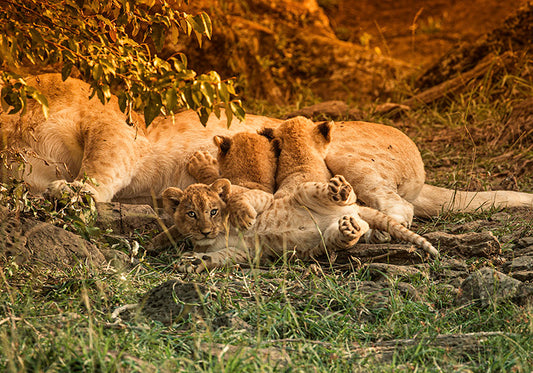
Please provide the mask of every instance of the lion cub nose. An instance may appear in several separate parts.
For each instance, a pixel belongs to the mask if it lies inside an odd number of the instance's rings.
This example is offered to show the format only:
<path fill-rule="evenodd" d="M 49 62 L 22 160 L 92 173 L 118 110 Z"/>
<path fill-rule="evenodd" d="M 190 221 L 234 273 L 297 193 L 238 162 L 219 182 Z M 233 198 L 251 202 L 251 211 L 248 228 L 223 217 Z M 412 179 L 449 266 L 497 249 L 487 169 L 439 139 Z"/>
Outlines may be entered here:
<path fill-rule="evenodd" d="M 209 236 L 209 235 L 211 232 L 211 230 L 201 230 L 201 232 L 205 237 Z"/>

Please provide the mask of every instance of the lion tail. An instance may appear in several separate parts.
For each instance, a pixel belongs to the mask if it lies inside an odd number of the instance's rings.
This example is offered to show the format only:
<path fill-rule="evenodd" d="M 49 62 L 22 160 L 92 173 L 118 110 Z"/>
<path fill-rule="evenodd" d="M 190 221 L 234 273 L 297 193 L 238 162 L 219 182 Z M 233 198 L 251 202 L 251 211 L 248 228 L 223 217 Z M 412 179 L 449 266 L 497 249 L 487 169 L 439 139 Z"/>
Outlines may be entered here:
<path fill-rule="evenodd" d="M 446 212 L 474 212 L 487 210 L 491 208 L 516 207 L 526 207 L 533 208 L 533 194 L 521 192 L 509 191 L 493 191 L 471 192 L 448 189 L 425 184 L 424 185 L 419 195 L 413 202 L 415 215 L 421 217 L 426 217 L 437 216 Z"/>

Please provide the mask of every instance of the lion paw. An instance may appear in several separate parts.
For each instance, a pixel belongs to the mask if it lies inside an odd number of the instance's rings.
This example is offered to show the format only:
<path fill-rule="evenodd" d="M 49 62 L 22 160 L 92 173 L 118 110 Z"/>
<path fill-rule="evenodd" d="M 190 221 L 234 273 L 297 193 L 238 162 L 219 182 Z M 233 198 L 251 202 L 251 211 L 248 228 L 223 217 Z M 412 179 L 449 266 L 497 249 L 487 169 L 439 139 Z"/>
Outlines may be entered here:
<path fill-rule="evenodd" d="M 227 204 L 228 212 L 231 226 L 232 225 L 235 227 L 248 230 L 256 223 L 257 212 L 251 204 L 245 201 L 235 201 Z"/>
<path fill-rule="evenodd" d="M 364 232 L 362 227 L 358 223 L 356 218 L 352 216 L 343 216 L 339 221 L 339 230 L 347 240 L 351 241 L 353 240 L 357 240 L 361 237 Z"/>
<path fill-rule="evenodd" d="M 184 273 L 200 273 L 205 270 L 209 270 L 212 266 L 212 260 L 211 256 L 207 253 L 185 252 L 187 253 L 183 253 L 177 266 L 177 271 Z"/>
<path fill-rule="evenodd" d="M 193 177 L 200 182 L 209 183 L 213 182 L 215 179 L 219 177 L 218 164 L 217 160 L 207 151 L 197 151 L 189 160 L 187 167 L 189 174 Z"/>
<path fill-rule="evenodd" d="M 65 180 L 56 180 L 51 182 L 48 187 L 43 194 L 45 198 L 51 201 L 55 201 L 72 202 L 79 199 L 84 195 L 91 195 L 94 199 L 97 194 L 94 188 L 87 183 L 83 183 L 79 181 L 68 182 Z"/>
<path fill-rule="evenodd" d="M 352 187 L 346 180 L 342 175 L 336 175 L 329 180 L 328 185 L 328 195 L 331 201 L 341 205 L 347 205 L 355 203 L 356 199 L 355 194 Z"/>

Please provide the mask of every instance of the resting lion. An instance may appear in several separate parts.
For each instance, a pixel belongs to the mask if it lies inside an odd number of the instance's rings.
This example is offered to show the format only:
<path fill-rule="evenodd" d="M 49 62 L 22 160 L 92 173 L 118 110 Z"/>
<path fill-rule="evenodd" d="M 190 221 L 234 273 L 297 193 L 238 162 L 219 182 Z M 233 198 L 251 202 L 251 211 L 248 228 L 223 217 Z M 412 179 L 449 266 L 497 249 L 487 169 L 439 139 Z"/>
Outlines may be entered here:
<path fill-rule="evenodd" d="M 134 127 L 127 126 L 125 115 L 119 111 L 116 97 L 104 106 L 95 98 L 89 100 L 89 85 L 79 80 L 70 78 L 63 82 L 59 74 L 45 74 L 27 79 L 29 84 L 35 86 L 49 98 L 49 116 L 46 121 L 39 104 L 28 99 L 28 109 L 24 116 L 0 113 L 0 138 L 4 146 L 21 151 L 25 156 L 27 166 L 20 176 L 37 192 L 44 192 L 48 187 L 52 195 L 67 187 L 67 183 L 87 181 L 83 186 L 98 201 L 150 202 L 167 188 L 172 186 L 184 189 L 194 181 L 185 168 L 189 158 L 196 150 L 207 150 L 215 154 L 216 148 L 212 141 L 213 135 L 230 135 L 237 132 L 258 130 L 263 127 L 275 127 L 281 120 L 248 114 L 244 123 L 233 122 L 228 130 L 224 113 L 219 119 L 211 115 L 205 128 L 201 125 L 195 111 L 184 111 L 172 117 L 158 117 L 146 131 L 141 121 Z M 362 202 L 387 214 L 404 225 L 409 225 L 414 215 L 423 216 L 434 216 L 445 210 L 472 211 L 480 208 L 512 206 L 533 206 L 533 194 L 508 191 L 476 192 L 458 192 L 424 184 L 425 175 L 423 163 L 416 145 L 404 134 L 395 128 L 381 124 L 362 122 L 338 122 L 325 160 L 331 173 L 344 175 Z"/>

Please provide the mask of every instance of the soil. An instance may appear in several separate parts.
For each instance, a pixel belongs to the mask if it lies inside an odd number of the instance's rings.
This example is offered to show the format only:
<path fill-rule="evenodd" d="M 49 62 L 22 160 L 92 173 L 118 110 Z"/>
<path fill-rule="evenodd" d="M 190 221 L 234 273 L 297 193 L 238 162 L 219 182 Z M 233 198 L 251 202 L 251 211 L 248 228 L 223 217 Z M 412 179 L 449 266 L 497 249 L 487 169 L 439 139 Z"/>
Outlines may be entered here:
<path fill-rule="evenodd" d="M 419 69 L 427 68 L 457 43 L 472 42 L 484 34 L 501 25 L 505 19 L 512 14 L 527 1 L 522 0 L 511 0 L 504 2 L 493 0 L 474 0 L 470 1 L 448 0 L 385 0 L 377 2 L 372 1 L 334 0 L 319 0 L 319 3 L 325 11 L 336 34 L 339 39 L 361 44 L 370 48 L 377 48 L 386 56 L 401 60 Z"/>

